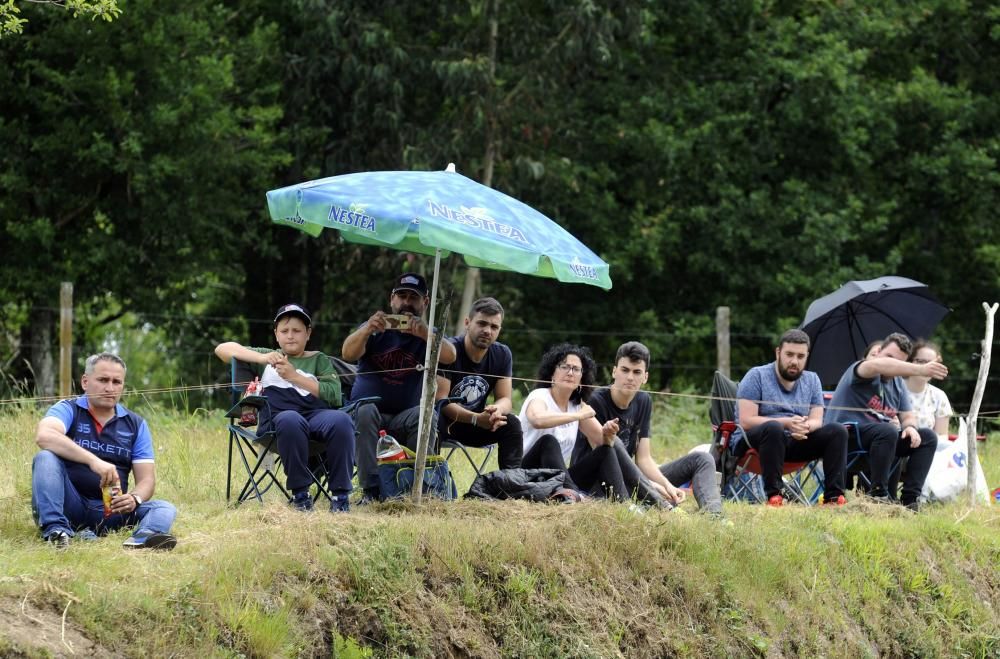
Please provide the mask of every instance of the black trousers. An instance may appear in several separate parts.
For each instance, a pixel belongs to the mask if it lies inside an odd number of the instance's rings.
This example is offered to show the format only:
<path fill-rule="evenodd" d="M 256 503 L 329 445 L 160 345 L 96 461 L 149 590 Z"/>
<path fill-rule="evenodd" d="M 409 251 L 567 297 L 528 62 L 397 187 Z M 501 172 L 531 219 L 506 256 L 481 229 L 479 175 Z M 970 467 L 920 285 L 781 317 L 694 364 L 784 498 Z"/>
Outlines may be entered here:
<path fill-rule="evenodd" d="M 637 468 L 627 477 L 622 467 L 621 458 L 617 450 L 618 440 L 615 447 L 603 445 L 591 451 L 573 464 L 567 469 L 562 456 L 560 445 L 554 436 L 546 434 L 539 438 L 523 457 L 522 468 L 551 468 L 566 469 L 575 487 L 594 496 L 602 496 L 619 501 L 630 501 L 640 485 L 637 478 L 642 476 Z M 626 462 L 632 463 L 622 445 L 621 451 Z"/>
<path fill-rule="evenodd" d="M 909 457 L 900 499 L 902 504 L 909 504 L 917 501 L 932 463 L 937 444 L 937 437 L 933 430 L 928 428 L 917 429 L 922 441 L 918 447 L 911 449 L 909 439 L 903 438 L 899 428 L 889 423 L 870 423 L 857 426 L 858 438 L 863 449 L 867 451 L 872 495 L 883 496 L 888 494 L 888 483 L 894 457 Z"/>
<path fill-rule="evenodd" d="M 758 451 L 764 483 L 765 494 L 770 497 L 781 493 L 783 487 L 782 474 L 785 462 L 805 462 L 822 458 L 825 479 L 824 486 L 824 496 L 828 501 L 844 494 L 845 483 L 844 479 L 848 434 L 844 426 L 838 423 L 827 424 L 811 432 L 802 440 L 796 440 L 787 434 L 780 421 L 769 421 L 746 432 L 747 442 Z"/>
<path fill-rule="evenodd" d="M 466 423 L 446 421 L 443 417 L 439 427 L 439 440 L 451 439 L 470 447 L 483 447 L 493 444 L 498 444 L 498 463 L 500 469 L 517 468 L 522 466 L 523 437 L 520 422 L 518 416 L 509 412 L 506 416 L 506 424 L 493 431 Z"/>

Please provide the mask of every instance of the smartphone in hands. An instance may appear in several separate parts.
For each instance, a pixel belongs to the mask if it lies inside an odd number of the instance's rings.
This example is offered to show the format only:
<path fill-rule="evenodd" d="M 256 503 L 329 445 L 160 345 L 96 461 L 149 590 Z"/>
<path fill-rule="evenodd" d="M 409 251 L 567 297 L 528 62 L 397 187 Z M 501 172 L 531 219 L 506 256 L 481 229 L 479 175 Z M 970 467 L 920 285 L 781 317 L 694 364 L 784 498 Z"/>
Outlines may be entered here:
<path fill-rule="evenodd" d="M 387 314 L 384 316 L 386 323 L 386 329 L 400 331 L 409 329 L 411 316 L 404 314 Z"/>

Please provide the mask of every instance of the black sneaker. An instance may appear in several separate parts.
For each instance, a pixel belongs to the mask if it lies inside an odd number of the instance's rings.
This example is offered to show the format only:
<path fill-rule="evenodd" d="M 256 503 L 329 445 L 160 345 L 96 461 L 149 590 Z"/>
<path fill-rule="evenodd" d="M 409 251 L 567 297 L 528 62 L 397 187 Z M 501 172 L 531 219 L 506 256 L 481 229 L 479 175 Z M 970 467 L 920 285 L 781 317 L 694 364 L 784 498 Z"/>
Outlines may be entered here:
<path fill-rule="evenodd" d="M 314 507 L 312 498 L 308 491 L 305 491 L 294 495 L 289 504 L 289 505 L 297 510 L 304 512 L 311 512 Z"/>
<path fill-rule="evenodd" d="M 55 530 L 45 535 L 43 539 L 46 543 L 60 550 L 63 550 L 68 548 L 70 544 L 70 536 L 65 531 Z"/>
<path fill-rule="evenodd" d="M 349 494 L 340 494 L 338 495 L 333 495 L 330 505 L 330 512 L 339 513 L 346 513 L 350 511 Z"/>
<path fill-rule="evenodd" d="M 123 542 L 123 547 L 127 549 L 138 549 L 171 550 L 177 545 L 177 539 L 170 534 L 158 532 L 135 534 L 131 536 Z"/>

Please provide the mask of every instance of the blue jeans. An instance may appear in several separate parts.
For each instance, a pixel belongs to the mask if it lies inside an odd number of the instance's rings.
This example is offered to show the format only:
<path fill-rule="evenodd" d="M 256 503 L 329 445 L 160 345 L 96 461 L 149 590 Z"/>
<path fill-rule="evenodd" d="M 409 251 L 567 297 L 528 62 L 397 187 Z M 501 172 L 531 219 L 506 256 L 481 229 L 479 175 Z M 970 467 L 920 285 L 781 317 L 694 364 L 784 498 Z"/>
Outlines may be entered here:
<path fill-rule="evenodd" d="M 34 517 L 44 537 L 54 531 L 62 531 L 73 537 L 76 530 L 91 529 L 100 536 L 124 526 L 137 526 L 135 535 L 156 532 L 168 533 L 176 515 L 176 508 L 166 501 L 156 500 L 145 502 L 129 515 L 115 514 L 105 519 L 102 499 L 93 499 L 82 496 L 69 479 L 62 459 L 51 451 L 43 450 L 36 454 L 33 461 L 32 480 L 32 506 Z"/>

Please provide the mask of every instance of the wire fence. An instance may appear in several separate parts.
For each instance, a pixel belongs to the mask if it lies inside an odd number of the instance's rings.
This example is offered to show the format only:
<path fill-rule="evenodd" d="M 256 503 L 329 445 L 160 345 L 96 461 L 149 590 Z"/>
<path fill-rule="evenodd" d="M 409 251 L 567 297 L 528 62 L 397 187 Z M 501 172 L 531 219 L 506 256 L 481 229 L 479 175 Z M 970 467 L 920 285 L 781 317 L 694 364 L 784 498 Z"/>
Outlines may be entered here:
<path fill-rule="evenodd" d="M 197 328 L 181 336 L 160 337 L 163 341 L 153 346 L 142 345 L 132 348 L 124 339 L 111 346 L 106 342 L 73 345 L 72 360 L 77 378 L 86 356 L 112 348 L 130 364 L 139 363 L 143 368 L 129 368 L 129 379 L 139 384 L 135 392 L 167 399 L 181 397 L 174 402 L 183 407 L 221 407 L 229 398 L 219 395 L 218 388 L 228 381 L 228 368 L 214 356 L 215 343 L 232 337 L 212 337 L 210 327 L 222 323 L 242 323 L 270 328 L 274 321 L 263 318 L 238 318 L 210 315 L 145 312 L 134 314 L 144 320 L 185 321 Z M 612 331 L 573 330 L 524 327 L 504 325 L 501 339 L 512 347 L 515 356 L 514 375 L 519 381 L 530 382 L 543 347 L 565 340 L 594 345 L 600 380 L 609 381 L 614 347 L 603 351 L 596 346 L 614 345 L 629 340 L 639 340 L 654 348 L 654 357 L 649 365 L 651 393 L 664 396 L 681 396 L 683 392 L 706 391 L 715 370 L 716 338 L 714 331 L 691 329 L 683 332 L 627 329 Z M 34 365 L 27 367 L 17 363 L 16 355 L 30 354 L 43 346 L 11 340 L 8 334 L 6 344 L 0 335 L 0 398 L 6 401 L 49 400 L 52 396 L 35 396 Z M 945 359 L 952 371 L 944 386 L 951 396 L 955 410 L 968 409 L 977 377 L 980 340 L 956 340 L 946 342 L 952 359 Z M 750 369 L 773 358 L 774 334 L 733 331 L 730 335 L 731 371 L 737 378 Z M 339 354 L 340 341 L 358 326 L 358 322 L 326 322 L 316 320 L 314 329 L 326 328 L 324 345 L 312 345 L 330 354 Z M 1000 409 L 999 375 L 987 378 L 987 396 L 983 407 Z M 122 327 L 122 334 L 141 331 L 135 328 Z M 59 312 L 57 307 L 42 307 L 46 311 Z M 14 374 L 19 366 L 22 373 L 20 378 Z"/>

